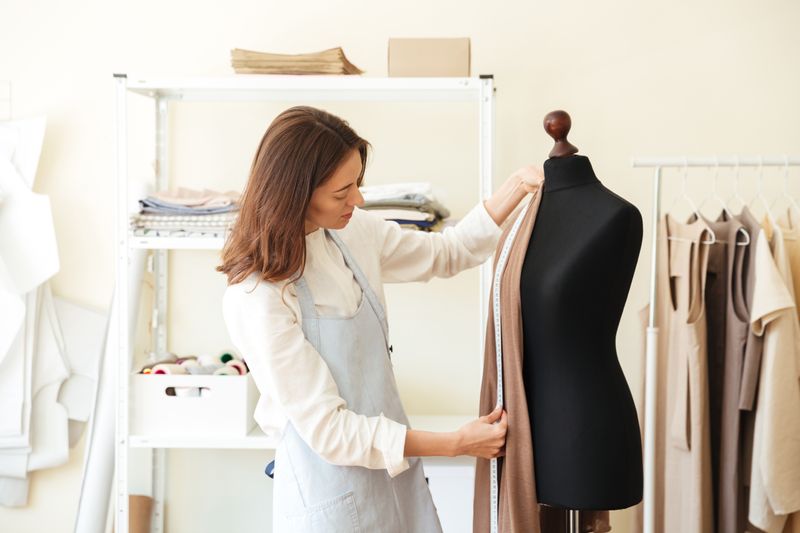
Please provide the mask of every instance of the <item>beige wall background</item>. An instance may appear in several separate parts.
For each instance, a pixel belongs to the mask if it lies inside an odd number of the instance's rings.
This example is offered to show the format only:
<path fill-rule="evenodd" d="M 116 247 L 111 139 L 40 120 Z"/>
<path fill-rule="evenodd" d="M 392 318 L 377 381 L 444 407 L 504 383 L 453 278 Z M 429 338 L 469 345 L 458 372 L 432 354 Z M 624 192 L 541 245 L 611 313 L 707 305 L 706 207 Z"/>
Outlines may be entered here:
<path fill-rule="evenodd" d="M 361 1 L 253 2 L 141 1 L 135 2 L 0 0 L 0 80 L 11 81 L 14 118 L 46 114 L 49 122 L 35 189 L 51 196 L 62 266 L 52 283 L 57 294 L 86 305 L 107 309 L 113 285 L 113 72 L 145 77 L 229 75 L 229 49 L 236 47 L 294 54 L 342 45 L 350 59 L 370 76 L 386 76 L 387 40 L 391 37 L 471 37 L 473 75 L 494 73 L 497 91 L 495 184 L 521 165 L 543 163 L 552 143 L 541 128 L 542 117 L 552 109 L 567 109 L 574 120 L 570 138 L 591 161 L 602 183 L 640 207 L 645 220 L 645 242 L 618 337 L 619 359 L 634 392 L 640 390 L 643 359 L 637 312 L 647 302 L 651 171 L 630 169 L 632 155 L 776 155 L 800 153 L 800 32 L 800 4 L 788 1 L 668 2 L 544 2 L 412 1 L 396 4 Z M 410 413 L 475 415 L 479 365 L 476 271 L 406 290 L 387 289 L 402 395 Z M 323 106 L 347 118 L 376 148 L 366 176 L 371 183 L 411 179 L 429 180 L 442 190 L 455 216 L 462 216 L 477 200 L 477 146 L 474 111 L 463 106 L 370 106 L 334 104 Z M 261 473 L 268 452 L 171 451 L 169 457 L 167 528 L 171 531 L 267 531 L 271 486 Z M 181 105 L 172 110 L 170 183 L 221 188 L 242 187 L 257 142 L 271 118 L 285 106 Z M 220 321 L 219 298 L 225 284 L 211 272 L 217 258 L 209 252 L 172 253 L 171 350 L 182 352 L 223 349 L 229 342 Z M 3 532 L 70 531 L 74 520 L 84 444 L 80 443 L 64 468 L 34 474 L 29 507 L 0 510 Z M 132 174 L 145 179 L 149 174 L 150 144 L 143 138 L 132 143 Z M 697 203 L 710 192 L 710 171 L 692 170 L 688 190 Z M 766 197 L 776 198 L 781 189 L 781 170 L 767 170 L 764 174 Z M 679 191 L 679 171 L 668 171 L 664 193 L 666 206 Z M 754 170 L 742 171 L 742 195 L 754 196 Z M 145 128 L 152 117 L 144 105 L 131 120 Z M 719 185 L 723 196 L 730 195 L 731 173 L 722 171 Z M 615 531 L 628 531 L 624 513 L 617 513 Z M 791 171 L 791 190 L 797 194 L 797 171 Z"/>

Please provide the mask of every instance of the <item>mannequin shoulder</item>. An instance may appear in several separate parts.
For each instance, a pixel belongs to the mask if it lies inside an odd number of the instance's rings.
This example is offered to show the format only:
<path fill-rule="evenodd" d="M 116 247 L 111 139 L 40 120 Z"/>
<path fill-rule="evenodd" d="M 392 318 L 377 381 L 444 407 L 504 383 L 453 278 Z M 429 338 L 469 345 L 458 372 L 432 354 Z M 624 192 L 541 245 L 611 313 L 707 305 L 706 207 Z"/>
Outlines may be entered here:
<path fill-rule="evenodd" d="M 630 202 L 613 191 L 602 185 L 602 188 L 606 194 L 606 199 L 609 208 L 613 209 L 616 217 L 627 218 L 631 224 L 642 226 L 642 216 L 640 211 L 637 206 Z"/>
<path fill-rule="evenodd" d="M 620 236 L 625 235 L 625 239 L 632 243 L 641 242 L 643 235 L 643 219 L 640 210 L 632 203 L 606 187 L 602 185 L 603 195 L 603 200 L 602 211 L 608 212 L 608 222 L 610 226 L 614 228 L 614 232 Z M 600 206 L 597 206 L 600 212 Z"/>

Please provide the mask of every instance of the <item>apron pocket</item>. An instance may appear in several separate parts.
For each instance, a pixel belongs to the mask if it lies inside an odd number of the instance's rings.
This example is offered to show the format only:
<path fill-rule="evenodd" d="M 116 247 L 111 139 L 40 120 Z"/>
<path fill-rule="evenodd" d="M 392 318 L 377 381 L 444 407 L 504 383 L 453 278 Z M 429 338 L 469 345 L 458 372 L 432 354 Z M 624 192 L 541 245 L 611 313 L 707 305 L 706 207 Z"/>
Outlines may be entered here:
<path fill-rule="evenodd" d="M 306 533 L 313 532 L 360 533 L 359 519 L 353 492 L 349 491 L 341 495 L 306 508 L 303 513 L 286 515 L 286 523 L 290 532 Z"/>

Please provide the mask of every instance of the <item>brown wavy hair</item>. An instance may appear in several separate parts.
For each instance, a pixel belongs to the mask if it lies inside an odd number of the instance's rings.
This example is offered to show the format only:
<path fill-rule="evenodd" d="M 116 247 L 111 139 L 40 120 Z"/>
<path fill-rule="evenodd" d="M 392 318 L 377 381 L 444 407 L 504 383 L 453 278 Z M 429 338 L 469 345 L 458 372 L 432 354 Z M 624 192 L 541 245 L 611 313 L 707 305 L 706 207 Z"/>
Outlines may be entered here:
<path fill-rule="evenodd" d="M 257 273 L 261 280 L 275 282 L 285 280 L 294 281 L 302 275 L 306 259 L 305 236 L 305 216 L 314 189 L 325 182 L 353 150 L 358 150 L 361 157 L 362 171 L 357 184 L 362 185 L 370 144 L 356 134 L 346 121 L 323 110 L 305 106 L 296 106 L 288 109 L 276 117 L 266 131 L 255 154 L 247 184 L 242 195 L 240 212 L 222 251 L 222 264 L 215 269 L 226 274 L 229 285 L 241 282 L 252 273 Z"/>

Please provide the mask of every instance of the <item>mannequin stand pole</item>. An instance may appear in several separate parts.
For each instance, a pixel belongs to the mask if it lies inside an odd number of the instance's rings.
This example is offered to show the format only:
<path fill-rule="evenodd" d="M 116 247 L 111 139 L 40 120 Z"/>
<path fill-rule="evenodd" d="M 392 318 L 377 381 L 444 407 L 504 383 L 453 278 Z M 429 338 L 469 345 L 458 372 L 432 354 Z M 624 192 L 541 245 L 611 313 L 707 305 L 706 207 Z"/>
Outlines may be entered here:
<path fill-rule="evenodd" d="M 567 511 L 568 515 L 567 514 L 568 529 L 567 533 L 580 533 L 579 510 L 571 509 Z"/>

